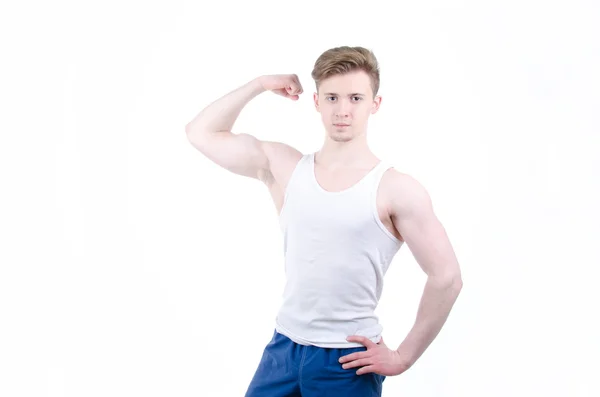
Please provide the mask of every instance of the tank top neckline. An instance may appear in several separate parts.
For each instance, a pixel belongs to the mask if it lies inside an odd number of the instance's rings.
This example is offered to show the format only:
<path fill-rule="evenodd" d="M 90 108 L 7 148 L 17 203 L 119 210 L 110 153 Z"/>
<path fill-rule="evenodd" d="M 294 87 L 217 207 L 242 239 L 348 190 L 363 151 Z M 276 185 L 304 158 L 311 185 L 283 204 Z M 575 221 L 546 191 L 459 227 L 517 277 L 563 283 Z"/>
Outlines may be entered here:
<path fill-rule="evenodd" d="M 314 186 L 322 193 L 328 195 L 337 195 L 344 194 L 356 189 L 372 176 L 383 164 L 383 161 L 381 160 L 370 170 L 360 179 L 355 183 L 349 187 L 342 190 L 336 191 L 330 191 L 325 189 L 318 181 L 316 175 L 315 158 L 316 152 L 314 152 L 309 155 L 309 166 L 311 178 L 310 178 Z"/>

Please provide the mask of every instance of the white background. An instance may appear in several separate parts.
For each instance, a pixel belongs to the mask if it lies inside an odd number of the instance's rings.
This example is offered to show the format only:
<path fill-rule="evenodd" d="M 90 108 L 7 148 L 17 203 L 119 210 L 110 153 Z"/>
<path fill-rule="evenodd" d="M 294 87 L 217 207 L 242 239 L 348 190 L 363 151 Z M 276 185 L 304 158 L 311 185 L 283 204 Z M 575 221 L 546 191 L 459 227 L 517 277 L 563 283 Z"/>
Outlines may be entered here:
<path fill-rule="evenodd" d="M 334 45 L 361 45 L 373 50 L 381 63 L 382 107 L 369 124 L 369 143 L 377 155 L 418 179 L 430 192 L 437 213 L 447 229 L 462 266 L 464 288 L 441 334 L 409 372 L 384 382 L 384 396 L 599 396 L 600 386 L 596 379 L 600 352 L 598 314 L 599 223 L 600 79 L 600 6 L 594 1 L 441 1 L 385 3 L 380 1 L 244 2 L 222 1 L 207 5 L 200 1 L 14 2 L 0 6 L 1 75 L 0 84 L 0 396 L 243 396 L 270 336 L 284 283 L 282 245 L 274 206 L 261 183 L 233 175 L 208 162 L 186 139 L 184 126 L 208 103 L 263 73 L 298 73 L 306 92 L 297 103 L 264 92 L 247 106 L 233 129 L 265 139 L 285 141 L 304 152 L 318 150 L 323 141 L 323 128 L 311 102 L 314 85 L 309 75 L 317 56 Z M 405 246 L 390 266 L 379 311 L 387 344 L 397 347 L 412 326 L 425 278 Z"/>

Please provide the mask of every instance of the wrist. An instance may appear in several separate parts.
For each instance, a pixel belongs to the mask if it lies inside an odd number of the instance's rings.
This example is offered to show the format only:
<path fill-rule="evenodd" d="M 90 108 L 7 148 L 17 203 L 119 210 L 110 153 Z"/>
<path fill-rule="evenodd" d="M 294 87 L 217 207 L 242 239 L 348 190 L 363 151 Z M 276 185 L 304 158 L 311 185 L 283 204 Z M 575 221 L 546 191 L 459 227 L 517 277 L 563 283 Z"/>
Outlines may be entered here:
<path fill-rule="evenodd" d="M 407 357 L 400 352 L 401 351 L 396 350 L 395 353 L 395 361 L 393 366 L 393 370 L 392 370 L 394 375 L 399 375 L 403 373 L 409 369 L 413 364 L 413 362 L 409 361 Z"/>
<path fill-rule="evenodd" d="M 264 85 L 264 77 L 266 76 L 261 75 L 252 80 L 251 84 L 254 86 L 257 92 L 257 93 L 261 93 L 267 91 L 267 90 Z"/>
<path fill-rule="evenodd" d="M 408 368 L 412 366 L 418 357 L 413 350 L 402 344 L 396 351 L 398 357 L 398 361 L 401 366 Z"/>

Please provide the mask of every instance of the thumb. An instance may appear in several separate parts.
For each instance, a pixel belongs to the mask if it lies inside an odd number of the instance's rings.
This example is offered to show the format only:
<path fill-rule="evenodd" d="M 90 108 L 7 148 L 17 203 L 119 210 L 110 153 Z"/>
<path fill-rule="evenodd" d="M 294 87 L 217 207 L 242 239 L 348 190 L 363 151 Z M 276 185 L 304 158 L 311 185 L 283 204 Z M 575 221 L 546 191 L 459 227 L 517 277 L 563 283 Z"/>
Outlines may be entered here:
<path fill-rule="evenodd" d="M 384 341 L 383 336 L 381 336 L 380 340 L 378 344 L 378 345 L 387 346 Z"/>
<path fill-rule="evenodd" d="M 299 95 L 293 95 L 285 89 L 276 89 L 278 90 L 273 90 L 274 93 L 281 96 L 294 100 L 298 100 L 299 99 Z"/>

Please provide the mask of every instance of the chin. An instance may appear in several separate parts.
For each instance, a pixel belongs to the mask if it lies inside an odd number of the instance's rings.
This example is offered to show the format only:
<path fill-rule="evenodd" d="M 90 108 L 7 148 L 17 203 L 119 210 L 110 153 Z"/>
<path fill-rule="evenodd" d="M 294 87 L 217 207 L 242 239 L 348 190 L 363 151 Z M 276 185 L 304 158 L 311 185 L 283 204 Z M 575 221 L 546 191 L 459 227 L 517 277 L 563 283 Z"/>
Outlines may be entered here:
<path fill-rule="evenodd" d="M 333 133 L 329 134 L 330 139 L 337 142 L 347 142 L 352 140 L 353 138 L 354 137 L 350 134 L 346 134 Z"/>

